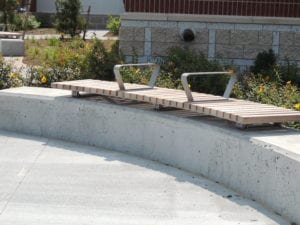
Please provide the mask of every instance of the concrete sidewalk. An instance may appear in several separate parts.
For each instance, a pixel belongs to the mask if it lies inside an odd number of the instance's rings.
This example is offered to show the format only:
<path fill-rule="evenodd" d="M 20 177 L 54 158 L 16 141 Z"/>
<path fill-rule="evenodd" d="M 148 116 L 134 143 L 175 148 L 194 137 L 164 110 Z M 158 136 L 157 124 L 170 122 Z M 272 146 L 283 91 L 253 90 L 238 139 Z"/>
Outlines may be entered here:
<path fill-rule="evenodd" d="M 96 38 L 102 40 L 116 40 L 119 38 L 117 37 L 106 37 L 106 35 L 109 31 L 105 29 L 101 30 L 88 30 L 86 34 L 86 39 L 91 39 Z M 33 39 L 31 38 L 38 39 L 44 39 L 55 38 L 59 38 L 62 36 L 58 34 L 45 34 L 37 35 L 27 34 L 29 35 L 25 35 L 25 39 Z M 81 33 L 80 35 L 82 38 L 83 34 L 83 33 Z"/>
<path fill-rule="evenodd" d="M 289 225 L 286 221 L 252 201 L 245 199 L 238 194 L 204 178 L 193 175 L 171 167 L 125 154 L 54 140 L 0 131 L 0 225 L 7 225 L 84 225 L 102 224 L 159 225 L 185 225 L 189 224 L 198 225 L 232 225 L 236 224 L 247 225 L 253 224 L 266 225 L 276 224 Z"/>

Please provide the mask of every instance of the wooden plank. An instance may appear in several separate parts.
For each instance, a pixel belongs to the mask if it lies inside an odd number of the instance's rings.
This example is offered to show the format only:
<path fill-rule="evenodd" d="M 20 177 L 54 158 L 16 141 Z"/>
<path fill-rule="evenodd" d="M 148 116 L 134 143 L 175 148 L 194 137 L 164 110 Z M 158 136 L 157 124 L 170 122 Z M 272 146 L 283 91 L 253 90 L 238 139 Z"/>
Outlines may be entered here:
<path fill-rule="evenodd" d="M 300 112 L 289 109 L 282 108 L 270 105 L 257 103 L 238 99 L 227 99 L 221 96 L 216 96 L 203 93 L 193 93 L 194 97 L 197 101 L 188 102 L 184 91 L 180 90 L 161 88 L 156 87 L 152 89 L 146 85 L 132 84 L 125 84 L 126 90 L 124 91 L 119 90 L 119 88 L 116 82 L 93 80 L 79 80 L 75 81 L 69 81 L 53 83 L 51 86 L 55 88 L 91 93 L 124 98 L 131 100 L 136 100 L 149 103 L 162 105 L 166 107 L 172 107 L 181 109 L 185 109 L 189 111 L 213 116 L 243 124 L 249 124 L 292 121 L 295 120 L 300 121 Z"/>

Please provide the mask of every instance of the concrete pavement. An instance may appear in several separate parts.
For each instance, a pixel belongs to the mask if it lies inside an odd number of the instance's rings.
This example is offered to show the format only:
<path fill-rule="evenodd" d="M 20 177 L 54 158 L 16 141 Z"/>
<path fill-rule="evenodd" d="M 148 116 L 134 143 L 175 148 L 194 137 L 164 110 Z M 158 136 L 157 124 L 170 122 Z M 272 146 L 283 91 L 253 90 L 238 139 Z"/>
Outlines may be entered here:
<path fill-rule="evenodd" d="M 91 39 L 96 38 L 102 40 L 116 40 L 119 38 L 117 37 L 106 37 L 106 35 L 109 31 L 105 29 L 101 30 L 87 30 L 86 37 L 86 39 Z M 62 36 L 58 34 L 45 34 L 37 35 L 27 34 L 29 35 L 25 35 L 25 39 L 33 39 L 31 38 L 38 39 L 42 39 L 55 38 L 59 38 Z M 82 38 L 83 34 L 83 33 L 81 33 L 80 35 Z"/>
<path fill-rule="evenodd" d="M 277 224 L 286 225 L 290 224 L 279 216 L 265 209 L 256 203 L 242 197 L 238 194 L 218 184 L 201 177 L 164 165 L 151 161 L 124 154 L 67 142 L 0 131 L 0 225 L 70 225 L 114 224 L 149 225 L 187 224 L 208 225 L 232 225 L 236 224 L 247 225 L 254 224 L 265 225 Z"/>

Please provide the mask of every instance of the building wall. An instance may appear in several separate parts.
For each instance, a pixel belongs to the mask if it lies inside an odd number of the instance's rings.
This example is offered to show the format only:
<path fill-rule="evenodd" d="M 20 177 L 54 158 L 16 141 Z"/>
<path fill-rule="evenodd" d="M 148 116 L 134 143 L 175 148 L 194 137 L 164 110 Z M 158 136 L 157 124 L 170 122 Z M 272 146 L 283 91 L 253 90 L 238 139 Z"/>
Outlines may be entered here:
<path fill-rule="evenodd" d="M 244 17 L 214 16 L 201 16 L 165 14 L 143 14 L 130 13 L 122 15 L 122 26 L 120 32 L 120 48 L 127 57 L 128 62 L 137 53 L 140 62 L 149 61 L 156 57 L 165 56 L 168 48 L 176 46 L 182 46 L 204 53 L 209 59 L 219 59 L 229 64 L 238 65 L 244 68 L 252 65 L 255 58 L 258 53 L 264 50 L 273 49 L 281 60 L 288 58 L 293 61 L 300 62 L 300 18 L 285 18 Z M 194 42 L 186 43 L 180 39 L 180 33 L 187 28 L 191 29 L 197 34 Z"/>
<path fill-rule="evenodd" d="M 83 11 L 86 12 L 88 8 L 88 6 L 91 6 L 91 14 L 106 15 L 119 15 L 124 12 L 123 0 L 109 0 L 111 1 L 103 0 L 82 0 Z M 56 12 L 55 5 L 55 0 L 46 0 L 48 1 L 42 0 L 37 0 L 37 12 L 42 13 L 54 13 Z"/>
<path fill-rule="evenodd" d="M 108 15 L 121 15 L 124 11 L 124 6 L 122 0 L 111 0 L 109 1 L 105 0 L 82 0 L 82 13 L 87 14 L 88 7 L 91 6 L 91 11 L 89 27 L 91 29 L 101 29 L 106 27 L 106 23 Z M 55 5 L 55 0 L 37 0 L 36 8 L 36 12 L 35 14 L 42 23 L 43 26 L 51 26 L 53 19 L 52 15 L 56 12 Z"/>

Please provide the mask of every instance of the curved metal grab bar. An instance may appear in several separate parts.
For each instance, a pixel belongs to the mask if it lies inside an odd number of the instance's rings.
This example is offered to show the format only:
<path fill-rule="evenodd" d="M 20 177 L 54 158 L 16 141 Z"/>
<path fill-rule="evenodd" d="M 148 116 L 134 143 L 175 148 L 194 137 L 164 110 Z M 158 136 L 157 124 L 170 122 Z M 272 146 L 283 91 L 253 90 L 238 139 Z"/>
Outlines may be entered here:
<path fill-rule="evenodd" d="M 160 71 L 160 67 L 158 64 L 152 63 L 141 63 L 139 64 L 122 64 L 116 65 L 114 66 L 114 70 L 115 78 L 119 86 L 120 90 L 125 90 L 125 88 L 121 73 L 120 74 L 120 69 L 123 67 L 153 67 L 153 68 L 150 80 L 148 84 L 151 88 L 153 88 L 156 82 L 157 76 L 158 76 Z"/>
<path fill-rule="evenodd" d="M 181 76 L 181 81 L 185 92 L 187 97 L 188 101 L 193 101 L 193 97 L 187 79 L 190 76 L 195 76 L 214 75 L 223 75 L 228 74 L 226 75 L 231 75 L 231 77 L 228 83 L 225 91 L 223 95 L 224 98 L 229 98 L 234 85 L 237 80 L 237 75 L 231 72 L 196 72 L 194 73 L 183 73 Z"/>

